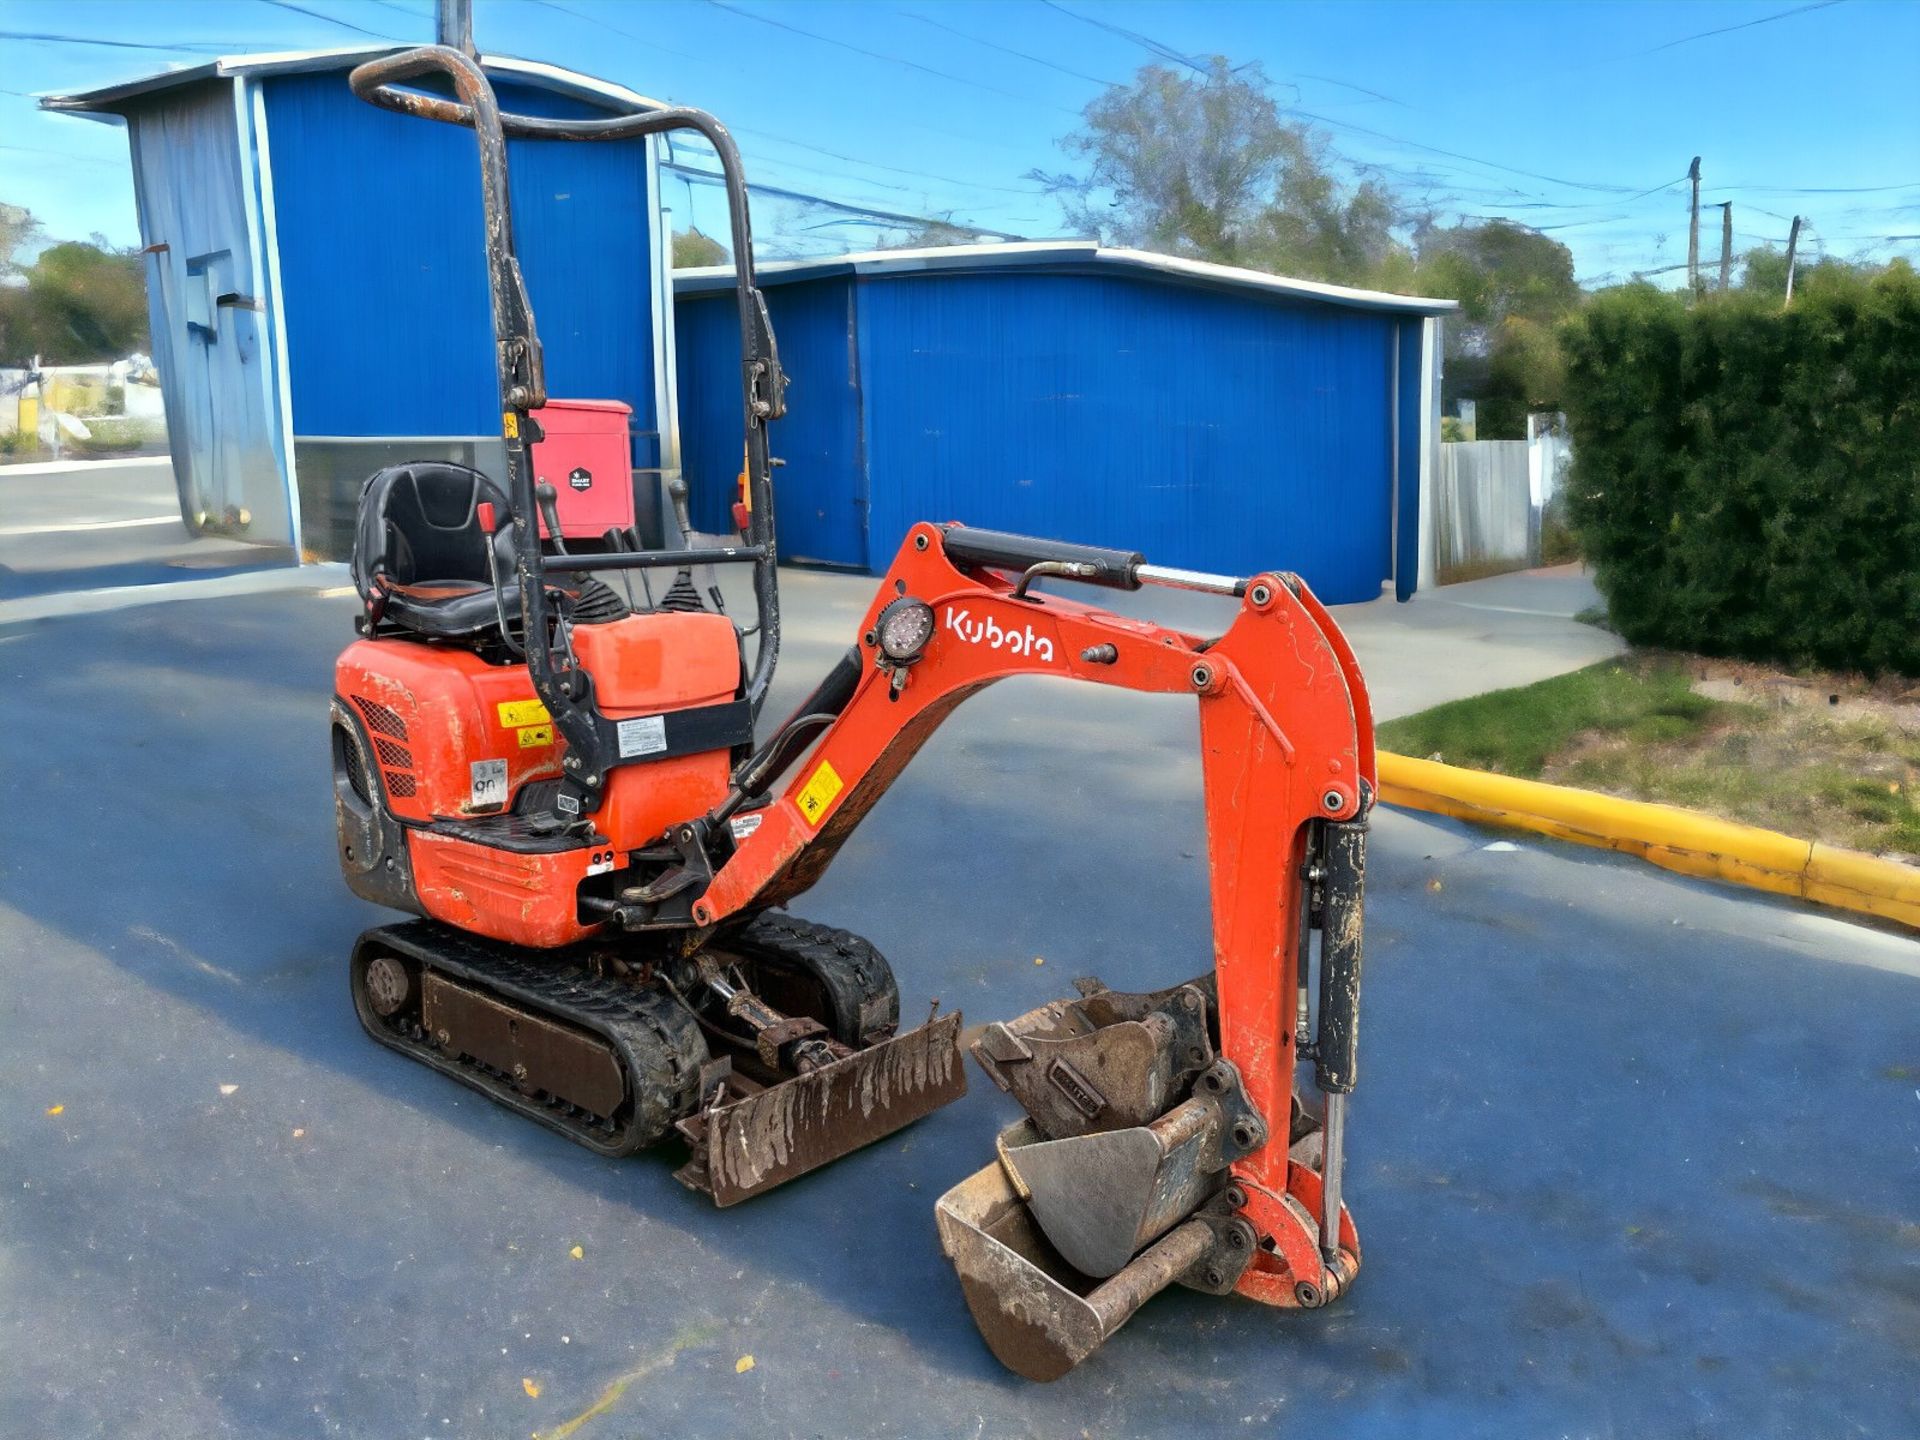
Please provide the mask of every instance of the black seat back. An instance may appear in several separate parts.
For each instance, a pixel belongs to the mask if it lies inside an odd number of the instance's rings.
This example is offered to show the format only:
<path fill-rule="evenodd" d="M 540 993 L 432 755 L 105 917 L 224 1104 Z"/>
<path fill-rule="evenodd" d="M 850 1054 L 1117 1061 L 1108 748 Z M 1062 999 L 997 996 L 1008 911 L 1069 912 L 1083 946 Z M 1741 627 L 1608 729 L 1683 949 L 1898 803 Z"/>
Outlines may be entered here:
<path fill-rule="evenodd" d="M 397 585 L 449 582 L 491 583 L 486 548 L 493 541 L 481 524 L 477 509 L 482 502 L 493 504 L 496 524 L 504 522 L 509 512 L 504 492 L 482 472 L 452 462 L 426 461 L 387 467 L 368 478 L 359 503 L 351 568 L 352 578 L 363 600 L 373 601 L 378 577 Z"/>

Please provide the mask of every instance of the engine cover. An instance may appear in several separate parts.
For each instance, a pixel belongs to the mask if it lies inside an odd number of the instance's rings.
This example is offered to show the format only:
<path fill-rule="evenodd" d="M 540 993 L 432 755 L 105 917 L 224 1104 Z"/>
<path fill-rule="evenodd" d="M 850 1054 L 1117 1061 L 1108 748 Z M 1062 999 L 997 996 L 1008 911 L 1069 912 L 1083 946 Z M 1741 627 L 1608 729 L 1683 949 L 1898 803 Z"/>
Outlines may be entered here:
<path fill-rule="evenodd" d="M 343 793 L 367 792 L 357 806 L 342 800 L 340 844 L 349 883 L 367 899 L 405 907 L 491 938 L 544 947 L 573 943 L 595 928 L 579 919 L 576 893 L 581 879 L 627 866 L 627 852 L 657 841 L 673 825 L 705 812 L 726 794 L 731 758 L 726 749 L 636 761 L 611 770 L 591 837 L 567 836 L 531 845 L 515 803 L 528 784 L 559 779 L 565 746 L 522 664 L 491 664 L 471 649 L 385 637 L 355 641 L 336 661 L 337 730 L 349 716 L 362 736 L 336 735 L 336 768 L 366 757 Z M 728 702 L 738 694 L 741 673 L 737 635 L 730 620 L 716 614 L 661 612 L 573 628 L 574 654 L 593 679 L 599 708 L 615 721 Z M 404 839 L 405 854 L 389 856 L 362 814 L 375 806 L 390 835 Z M 397 873 L 389 858 L 404 868 L 411 885 L 370 881 Z"/>

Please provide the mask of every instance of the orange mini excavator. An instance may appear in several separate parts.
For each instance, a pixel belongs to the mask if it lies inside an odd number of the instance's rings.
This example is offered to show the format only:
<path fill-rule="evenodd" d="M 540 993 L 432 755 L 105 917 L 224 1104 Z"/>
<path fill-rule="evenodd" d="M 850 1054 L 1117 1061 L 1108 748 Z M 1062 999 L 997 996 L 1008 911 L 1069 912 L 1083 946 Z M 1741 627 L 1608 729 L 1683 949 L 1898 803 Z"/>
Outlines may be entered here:
<path fill-rule="evenodd" d="M 473 57 L 440 45 L 369 61 L 351 74 L 355 93 L 389 109 L 472 128 L 478 138 L 507 483 L 439 461 L 390 467 L 366 482 L 353 555 L 360 635 L 338 659 L 332 729 L 340 862 L 356 894 L 421 918 L 368 930 L 351 957 L 352 1000 L 373 1037 L 606 1155 L 626 1154 L 677 1133 L 691 1150 L 679 1178 L 730 1205 L 880 1137 L 964 1093 L 957 1013 L 898 1035 L 899 994 L 886 961 L 863 939 L 786 915 L 935 728 L 969 695 L 1008 675 L 1048 675 L 1193 699 L 1199 709 L 1213 896 L 1213 967 L 1196 980 L 1141 995 L 1083 982 L 1080 996 L 979 1032 L 975 1059 L 1028 1113 L 1000 1137 L 998 1159 L 938 1202 L 939 1231 L 988 1344 L 1015 1371 L 1042 1380 L 1065 1372 L 1170 1282 L 1288 1307 L 1326 1304 L 1354 1278 L 1359 1246 L 1339 1194 L 1345 1098 L 1354 1083 L 1365 831 L 1375 785 L 1371 714 L 1354 657 L 1327 612 L 1292 574 L 1224 577 L 1152 566 L 1133 553 L 935 523 L 911 528 L 843 658 L 790 717 L 755 737 L 781 639 L 767 424 L 783 414 L 785 383 L 753 269 L 746 193 L 732 139 L 708 114 L 683 108 L 586 121 L 504 114 Z M 541 347 L 513 248 L 506 138 L 591 142 L 677 128 L 699 131 L 717 150 L 726 181 L 738 282 L 748 502 L 740 542 L 648 550 L 615 534 L 592 554 L 576 553 L 531 462 L 545 396 Z M 1217 638 L 1181 633 L 1037 588 L 1045 578 L 1123 590 L 1158 584 L 1238 597 L 1233 623 Z M 757 618 L 744 630 L 690 576 L 704 565 L 750 565 Z M 661 604 L 636 605 L 598 577 L 655 568 L 678 576 Z M 1297 1084 L 1310 1062 L 1324 1101 L 1304 1105 Z"/>

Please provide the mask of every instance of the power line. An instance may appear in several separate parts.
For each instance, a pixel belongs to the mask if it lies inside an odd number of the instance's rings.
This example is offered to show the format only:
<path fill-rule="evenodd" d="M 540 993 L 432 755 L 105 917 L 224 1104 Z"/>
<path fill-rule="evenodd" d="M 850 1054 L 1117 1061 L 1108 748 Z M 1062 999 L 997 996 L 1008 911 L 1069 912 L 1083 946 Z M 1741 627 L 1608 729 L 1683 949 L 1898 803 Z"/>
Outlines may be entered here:
<path fill-rule="evenodd" d="M 895 166 L 860 158 L 775 132 L 747 126 L 728 126 L 732 130 L 774 142 L 786 144 L 846 163 L 861 165 L 891 173 L 979 190 L 1033 197 L 1041 196 L 1046 192 L 1030 187 L 992 185 L 929 172 L 923 169 Z M 775 159 L 771 163 L 783 163 Z"/>
<path fill-rule="evenodd" d="M 1150 37 L 1103 19 L 1070 10 L 1056 0 L 1042 0 L 1048 7 L 1083 23 L 1122 37 L 1168 60 L 1204 75 L 1212 73 L 1210 67 L 1194 60 L 1191 56 Z"/>
<path fill-rule="evenodd" d="M 1642 50 L 1610 58 L 1614 60 L 1632 59 L 1661 52 L 1700 40 L 1781 20 L 1838 4 L 1841 0 L 1813 0 L 1813 3 L 1803 4 L 1790 9 L 1736 24 L 1695 33 Z"/>
<path fill-rule="evenodd" d="M 74 44 L 165 53 L 219 53 L 244 47 L 212 45 L 203 42 L 169 45 L 61 34 L 5 30 L 0 32 L 0 39 L 6 39 L 40 43 Z"/>
<path fill-rule="evenodd" d="M 1602 193 L 1624 193 L 1631 190 L 1631 186 L 1574 180 L 1503 164 L 1467 154 L 1432 146 L 1297 108 L 1290 108 L 1289 112 L 1319 124 L 1429 153 L 1571 188 Z M 1665 182 L 1644 193 L 1650 194 L 1674 182 Z"/>
<path fill-rule="evenodd" d="M 1030 54 L 966 32 L 915 12 L 900 10 L 896 13 L 982 46 L 1031 62 L 1080 80 L 1110 88 L 1119 83 L 1086 74 L 1043 57 Z"/>
<path fill-rule="evenodd" d="M 535 4 L 586 23 L 598 25 L 607 30 L 638 42 L 662 53 L 703 63 L 711 58 L 660 44 L 652 38 L 623 28 L 597 16 L 590 15 L 558 3 L 554 0 L 530 0 Z"/>
<path fill-rule="evenodd" d="M 1714 189 L 1724 192 L 1746 192 L 1785 195 L 1856 194 L 1886 193 L 1903 190 L 1920 188 L 1920 180 L 1888 185 L 1856 187 L 1788 187 L 1749 185 L 1733 185 L 1719 186 Z"/>
<path fill-rule="evenodd" d="M 0 144 L 0 150 L 13 152 L 51 156 L 75 163 L 117 166 L 119 162 L 98 157 L 83 156 L 47 148 L 6 144 Z"/>
<path fill-rule="evenodd" d="M 943 225 L 977 234 L 1002 236 L 1009 239 L 1027 238 L 1001 229 L 974 226 L 960 222 L 851 204 L 806 192 L 756 183 L 749 186 L 750 190 L 773 197 L 813 205 L 854 215 L 872 217 L 897 223 L 919 225 Z M 699 170 L 680 163 L 672 163 L 664 167 L 686 180 L 696 180 L 709 184 L 725 184 L 725 176 L 718 172 Z"/>
<path fill-rule="evenodd" d="M 292 0 L 266 0 L 270 4 L 279 8 L 344 28 L 382 41 L 395 42 L 395 37 L 368 29 L 354 23 L 331 16 L 296 3 Z"/>
<path fill-rule="evenodd" d="M 1333 85 L 1352 90 L 1383 102 L 1411 109 L 1406 102 L 1378 91 L 1333 77 L 1325 76 L 1303 72 L 1297 72 L 1300 78 Z"/>
<path fill-rule="evenodd" d="M 707 0 L 708 4 L 725 12 L 887 63 L 899 65 L 959 84 L 1016 100 L 1029 101 L 1032 97 L 938 69 L 906 58 L 872 50 L 790 24 L 782 20 L 743 9 L 724 0 Z M 1072 114 L 1076 112 L 1048 104 L 1044 107 Z"/>

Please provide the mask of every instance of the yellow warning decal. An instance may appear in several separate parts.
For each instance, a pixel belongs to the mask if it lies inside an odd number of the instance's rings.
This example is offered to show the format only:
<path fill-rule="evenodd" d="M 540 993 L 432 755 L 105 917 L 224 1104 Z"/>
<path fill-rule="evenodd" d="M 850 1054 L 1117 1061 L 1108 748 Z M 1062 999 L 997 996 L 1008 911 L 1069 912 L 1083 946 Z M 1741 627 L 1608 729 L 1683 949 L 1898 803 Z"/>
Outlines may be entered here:
<path fill-rule="evenodd" d="M 519 728 L 517 732 L 519 745 L 521 749 L 553 745 L 553 730 L 550 724 Z"/>
<path fill-rule="evenodd" d="M 519 435 L 519 427 L 517 414 L 512 411 L 505 411 L 502 417 L 502 434 L 505 439 L 517 439 Z"/>
<path fill-rule="evenodd" d="M 550 721 L 551 716 L 541 701 L 536 698 L 516 701 L 501 702 L 496 706 L 500 726 L 511 729 L 544 724 Z"/>
<path fill-rule="evenodd" d="M 810 825 L 818 826 L 833 801 L 843 788 L 843 782 L 829 761 L 823 760 L 796 799 L 803 816 Z"/>

